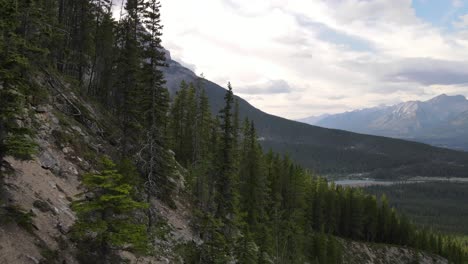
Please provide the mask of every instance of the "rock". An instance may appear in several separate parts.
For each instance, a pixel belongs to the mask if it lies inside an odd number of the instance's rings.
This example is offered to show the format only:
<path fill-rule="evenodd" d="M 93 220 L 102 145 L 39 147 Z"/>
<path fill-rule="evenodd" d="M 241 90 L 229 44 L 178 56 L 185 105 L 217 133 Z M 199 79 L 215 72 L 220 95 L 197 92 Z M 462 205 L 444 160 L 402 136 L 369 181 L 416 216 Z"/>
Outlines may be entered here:
<path fill-rule="evenodd" d="M 58 118 L 54 116 L 51 116 L 51 122 L 56 125 L 59 125 L 60 122 Z"/>
<path fill-rule="evenodd" d="M 36 200 L 33 202 L 33 206 L 38 209 L 42 212 L 45 212 L 52 211 L 52 209 L 50 205 L 46 202 L 41 200 Z"/>
<path fill-rule="evenodd" d="M 80 174 L 79 173 L 76 168 L 71 166 L 70 168 L 69 166 L 69 170 L 72 174 L 76 175 Z"/>
<path fill-rule="evenodd" d="M 53 169 L 57 169 L 59 164 L 58 162 L 49 151 L 44 151 L 40 154 L 39 159 L 40 163 L 42 168 L 51 170 Z"/>
<path fill-rule="evenodd" d="M 164 257 L 162 257 L 161 260 L 163 263 L 170 263 L 169 259 Z"/>
<path fill-rule="evenodd" d="M 85 135 L 80 127 L 76 126 L 74 126 L 70 127 L 81 135 L 84 136 Z"/>
<path fill-rule="evenodd" d="M 39 113 L 44 113 L 48 112 L 49 108 L 47 105 L 39 105 L 41 106 L 37 106 L 35 109 L 36 112 Z"/>
<path fill-rule="evenodd" d="M 63 153 L 66 154 L 71 153 L 73 150 L 69 147 L 64 147 L 62 150 Z"/>
<path fill-rule="evenodd" d="M 29 255 L 27 255 L 25 256 L 33 262 L 33 263 L 38 264 L 40 263 L 40 261 L 34 257 Z"/>
<path fill-rule="evenodd" d="M 56 189 L 57 189 L 57 184 L 53 181 L 49 181 L 48 183 L 51 188 Z"/>

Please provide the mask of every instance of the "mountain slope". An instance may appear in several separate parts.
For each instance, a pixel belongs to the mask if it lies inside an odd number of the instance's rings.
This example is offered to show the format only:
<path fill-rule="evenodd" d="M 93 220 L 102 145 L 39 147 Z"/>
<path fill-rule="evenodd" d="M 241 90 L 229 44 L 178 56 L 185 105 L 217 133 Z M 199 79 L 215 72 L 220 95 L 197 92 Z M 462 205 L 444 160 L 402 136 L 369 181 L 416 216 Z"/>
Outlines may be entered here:
<path fill-rule="evenodd" d="M 314 124 L 320 121 L 329 116 L 331 115 L 329 114 L 321 114 L 321 115 L 306 117 L 307 118 L 298 119 L 297 121 L 309 124 Z"/>
<path fill-rule="evenodd" d="M 448 96 L 443 94 L 426 101 L 411 101 L 402 103 L 392 106 L 370 108 L 332 115 L 314 122 L 303 121 L 306 123 L 329 128 L 341 129 L 354 132 L 398 138 L 418 141 L 438 146 L 464 150 L 468 150 L 468 130 L 463 128 L 468 127 L 468 119 L 466 119 L 466 111 L 468 111 L 468 100 L 464 97 L 460 95 L 456 96 Z"/>
<path fill-rule="evenodd" d="M 282 153 L 288 153 L 292 159 L 298 162 L 302 165 L 323 174 L 345 173 L 343 174 L 371 172 L 383 177 L 409 176 L 455 176 L 466 177 L 468 170 L 468 153 L 464 153 L 430 146 L 424 144 L 395 139 L 358 134 L 339 130 L 323 128 L 309 125 L 265 113 L 251 105 L 243 99 L 238 97 L 241 117 L 247 117 L 255 122 L 258 133 L 262 140 L 263 147 Z M 181 81 L 196 82 L 200 80 L 194 73 L 173 60 L 168 56 L 168 67 L 164 70 L 168 88 L 173 95 L 177 91 Z M 204 79 L 202 84 L 205 88 L 214 112 L 218 111 L 222 106 L 225 89 L 214 83 Z"/>
<path fill-rule="evenodd" d="M 83 177 L 87 172 L 99 170 L 98 159 L 103 153 L 117 157 L 119 151 L 115 139 L 121 137 L 117 119 L 102 106 L 76 93 L 74 88 L 53 75 L 46 78 L 41 74 L 37 78 L 37 84 L 47 95 L 40 105 L 27 105 L 29 115 L 21 123 L 36 132 L 34 139 L 37 144 L 37 153 L 28 161 L 18 160 L 12 157 L 7 157 L 2 161 L 6 168 L 0 189 L 0 213 L 11 212 L 14 217 L 6 222 L 4 218 L 0 217 L 0 263 L 72 263 L 104 263 L 97 259 L 83 259 L 81 255 L 84 251 L 73 238 L 72 226 L 76 223 L 77 215 L 72 206 L 73 201 L 77 201 L 84 190 Z M 194 263 L 185 259 L 191 259 L 193 252 L 205 242 L 199 238 L 198 229 L 192 229 L 195 220 L 186 177 L 190 174 L 178 164 L 170 180 L 175 184 L 173 195 L 176 207 L 172 208 L 159 199 L 150 199 L 148 208 L 155 213 L 158 223 L 157 236 L 153 240 L 154 253 L 142 256 L 124 248 L 118 251 L 118 255 L 126 259 L 125 263 Z M 425 263 L 448 263 L 447 259 L 416 249 L 410 249 L 395 245 L 386 245 L 339 239 L 345 258 L 342 263 L 374 263 L 377 258 L 381 259 L 381 263 L 411 263 L 415 259 L 419 259 Z M 82 109 L 80 114 L 75 114 L 71 109 Z M 143 217 L 138 214 L 134 217 Z"/>

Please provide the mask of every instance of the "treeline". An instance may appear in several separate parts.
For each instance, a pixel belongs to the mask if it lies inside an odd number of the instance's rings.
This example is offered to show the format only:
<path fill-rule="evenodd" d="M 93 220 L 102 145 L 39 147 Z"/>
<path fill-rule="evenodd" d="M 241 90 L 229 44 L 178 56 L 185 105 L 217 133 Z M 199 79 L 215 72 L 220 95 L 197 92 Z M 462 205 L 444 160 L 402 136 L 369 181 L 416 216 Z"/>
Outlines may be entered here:
<path fill-rule="evenodd" d="M 389 207 L 384 198 L 381 202 L 356 190 L 336 187 L 296 165 L 287 157 L 281 157 L 271 152 L 263 153 L 257 139 L 255 124 L 247 120 L 239 120 L 238 107 L 229 84 L 225 99 L 225 105 L 218 116 L 212 116 L 202 81 L 195 84 L 182 84 L 181 90 L 171 104 L 161 70 L 164 65 L 164 53 L 160 44 L 161 28 L 158 0 L 129 0 L 122 4 L 119 21 L 113 20 L 111 0 L 40 0 L 30 1 L 0 0 L 0 158 L 9 155 L 26 158 L 33 153 L 34 145 L 26 125 L 18 121 L 31 105 L 47 102 L 47 97 L 35 82 L 36 78 L 51 79 L 57 74 L 67 77 L 81 96 L 102 104 L 118 121 L 118 127 L 107 133 L 119 133 L 117 164 L 104 157 L 98 172 L 83 175 L 83 184 L 87 188 L 82 198 L 72 204 L 78 219 L 72 231 L 72 238 L 82 250 L 80 258 L 84 263 L 118 263 L 117 249 L 126 249 L 141 254 L 151 254 L 151 245 L 156 235 L 157 217 L 149 205 L 157 197 L 173 207 L 172 194 L 175 182 L 171 179 L 175 165 L 169 149 L 174 150 L 177 161 L 189 170 L 188 184 L 196 206 L 194 228 L 204 242 L 201 246 L 194 246 L 193 254 L 186 256 L 188 263 L 227 263 L 232 260 L 242 263 L 341 263 L 341 246 L 335 236 L 360 240 L 407 245 L 441 254 L 460 264 L 463 250 L 449 239 L 415 227 Z"/>
<path fill-rule="evenodd" d="M 386 194 L 389 199 L 391 205 L 401 212 L 404 213 L 418 224 L 429 227 L 442 232 L 463 235 L 468 235 L 468 227 L 466 224 L 468 221 L 468 183 L 443 181 L 436 181 L 432 182 L 405 183 L 388 186 L 370 186 L 365 188 L 366 192 L 376 195 Z"/>
<path fill-rule="evenodd" d="M 392 244 L 412 247 L 444 256 L 456 263 L 462 263 L 466 256 L 462 245 L 449 237 L 416 226 L 390 206 L 384 194 L 380 199 L 365 193 L 360 189 L 336 186 L 296 165 L 287 157 L 282 157 L 271 152 L 263 153 L 258 141 L 254 123 L 246 120 L 240 123 L 230 84 L 225 99 L 225 106 L 217 116 L 211 116 L 203 89 L 200 85 L 188 84 L 183 82 L 170 110 L 170 135 L 176 135 L 171 142 L 171 146 L 175 151 L 177 160 L 188 168 L 190 173 L 189 184 L 197 204 L 198 221 L 195 226 L 204 241 L 215 241 L 203 245 L 197 259 L 203 259 L 203 263 L 239 259 L 243 263 L 301 263 L 305 261 L 323 263 L 340 263 L 340 245 L 334 237 L 348 238 L 353 240 Z"/>

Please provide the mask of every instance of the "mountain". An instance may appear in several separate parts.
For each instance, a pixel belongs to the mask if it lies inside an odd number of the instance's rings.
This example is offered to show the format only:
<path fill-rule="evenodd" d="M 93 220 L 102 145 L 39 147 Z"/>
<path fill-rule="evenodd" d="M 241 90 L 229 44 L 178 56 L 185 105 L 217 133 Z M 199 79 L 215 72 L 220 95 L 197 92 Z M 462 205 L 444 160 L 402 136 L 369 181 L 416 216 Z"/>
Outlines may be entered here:
<path fill-rule="evenodd" d="M 405 139 L 417 141 L 443 147 L 464 150 L 468 150 L 468 120 L 467 116 L 468 106 L 468 100 L 462 95 L 450 96 L 443 94 L 426 101 L 410 101 L 391 106 L 369 108 L 338 114 L 328 116 L 317 121 L 302 119 L 303 122 L 323 127 L 347 130 L 354 132 L 375 135 Z"/>
<path fill-rule="evenodd" d="M 320 121 L 329 116 L 331 115 L 329 114 L 321 114 L 321 115 L 306 117 L 307 118 L 298 119 L 297 121 L 310 124 L 314 124 Z"/>
<path fill-rule="evenodd" d="M 241 118 L 247 117 L 254 121 L 263 147 L 281 153 L 287 154 L 301 165 L 321 174 L 343 174 L 364 173 L 368 172 L 375 176 L 389 178 L 419 176 L 455 176 L 466 177 L 468 170 L 468 153 L 434 147 L 424 144 L 396 139 L 354 133 L 341 130 L 318 127 L 268 114 L 256 108 L 238 96 Z M 167 52 L 167 60 L 168 66 L 164 71 L 167 82 L 167 86 L 171 94 L 176 93 L 182 80 L 189 82 L 197 82 L 201 79 L 191 71 L 177 62 L 171 59 Z M 226 89 L 208 80 L 202 80 L 203 84 L 215 113 L 221 109 Z M 378 117 L 379 108 L 362 110 L 371 116 Z M 362 118 L 361 124 L 367 120 L 358 111 L 351 114 Z M 341 119 L 342 117 L 331 116 L 324 119 L 328 121 L 331 117 Z M 401 107 L 401 112 L 406 108 Z"/>

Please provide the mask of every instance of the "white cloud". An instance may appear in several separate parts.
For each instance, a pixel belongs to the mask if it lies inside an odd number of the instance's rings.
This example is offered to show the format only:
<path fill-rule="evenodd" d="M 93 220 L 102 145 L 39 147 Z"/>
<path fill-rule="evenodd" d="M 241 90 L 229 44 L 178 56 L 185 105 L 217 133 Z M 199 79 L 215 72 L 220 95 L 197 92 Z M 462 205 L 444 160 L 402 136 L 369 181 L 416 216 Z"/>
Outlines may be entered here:
<path fill-rule="evenodd" d="M 460 16 L 458 20 L 454 22 L 453 23 L 454 26 L 461 29 L 465 29 L 468 28 L 468 14 Z"/>
<path fill-rule="evenodd" d="M 234 89 L 258 108 L 271 113 L 292 118 L 327 112 L 335 112 L 410 99 L 425 99 L 439 92 L 459 92 L 468 95 L 468 89 L 464 90 L 461 82 L 441 82 L 457 69 L 457 63 L 462 63 L 468 56 L 468 32 L 447 33 L 419 19 L 415 14 L 410 0 L 329 0 L 325 1 L 313 0 L 206 0 L 202 1 L 180 0 L 162 0 L 162 19 L 164 26 L 163 45 L 170 50 L 175 59 L 194 65 L 197 73 L 203 72 L 207 78 L 223 85 L 228 81 L 232 82 Z M 409 67 L 424 67 L 426 73 L 430 72 L 432 62 L 439 62 L 437 70 L 442 68 L 448 75 L 432 81 L 416 71 L 409 71 Z M 266 89 L 271 80 L 283 80 L 289 87 L 282 92 Z M 415 58 L 420 64 L 407 62 Z M 408 79 L 397 79 L 395 73 Z M 453 6 L 458 6 L 457 1 L 452 1 Z"/>
<path fill-rule="evenodd" d="M 459 8 L 463 6 L 464 4 L 462 0 L 452 0 L 452 4 L 455 8 Z"/>

